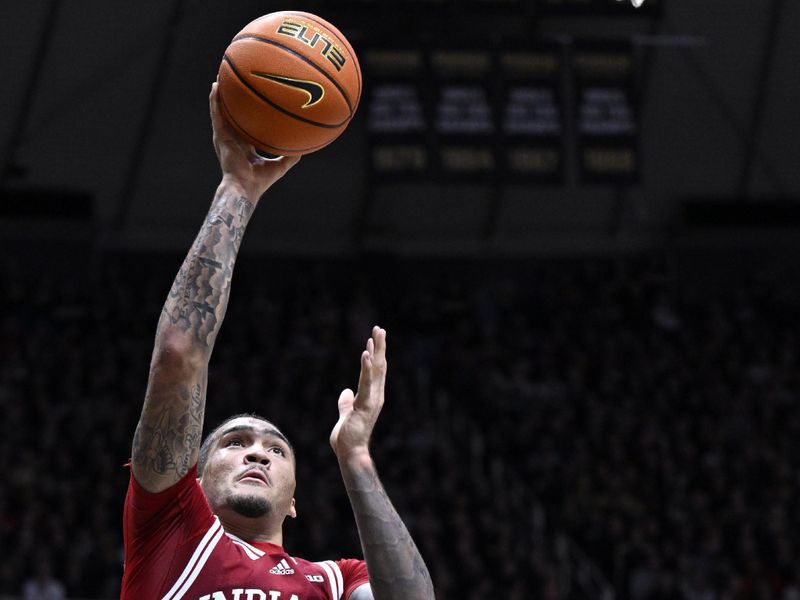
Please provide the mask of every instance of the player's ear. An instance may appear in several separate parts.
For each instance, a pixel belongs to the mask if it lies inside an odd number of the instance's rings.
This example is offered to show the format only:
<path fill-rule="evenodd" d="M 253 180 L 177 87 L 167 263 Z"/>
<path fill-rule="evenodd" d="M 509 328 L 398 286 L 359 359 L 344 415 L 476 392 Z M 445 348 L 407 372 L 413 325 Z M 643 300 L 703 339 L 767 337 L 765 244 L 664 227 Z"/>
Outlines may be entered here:
<path fill-rule="evenodd" d="M 292 518 L 296 518 L 297 517 L 296 504 L 295 500 L 296 499 L 292 498 L 290 507 L 288 512 L 288 516 Z"/>

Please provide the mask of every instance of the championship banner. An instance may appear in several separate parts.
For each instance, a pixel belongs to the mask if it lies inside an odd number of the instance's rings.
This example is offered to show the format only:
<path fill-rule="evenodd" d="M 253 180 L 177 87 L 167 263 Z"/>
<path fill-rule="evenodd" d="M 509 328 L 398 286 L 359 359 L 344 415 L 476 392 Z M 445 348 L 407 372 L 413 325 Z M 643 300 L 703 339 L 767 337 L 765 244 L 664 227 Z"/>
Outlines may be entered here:
<path fill-rule="evenodd" d="M 633 98 L 635 68 L 632 45 L 622 43 L 612 43 L 606 41 L 598 44 L 580 43 L 572 47 L 571 64 L 575 85 L 575 119 L 577 135 L 578 163 L 580 183 L 630 184 L 638 181 L 640 169 L 638 143 L 638 126 Z"/>
<path fill-rule="evenodd" d="M 500 51 L 498 62 L 502 80 L 500 105 L 502 118 L 501 123 L 500 151 L 503 179 L 557 184 L 564 182 L 564 162 L 563 155 L 564 117 L 562 108 L 561 79 L 562 60 L 559 47 L 542 45 L 529 49 Z"/>
<path fill-rule="evenodd" d="M 425 55 L 421 49 L 370 49 L 363 53 L 362 64 L 366 81 L 364 102 L 366 107 L 369 144 L 369 165 L 371 172 L 382 179 L 401 178 L 405 179 L 427 177 L 431 174 L 432 159 L 427 137 L 430 128 L 426 112 L 425 84 L 426 78 Z"/>
<path fill-rule="evenodd" d="M 497 166 L 495 149 L 496 127 L 491 94 L 493 69 L 493 57 L 490 52 L 482 50 L 433 50 L 430 56 L 430 66 L 434 89 L 433 116 L 433 127 L 436 139 L 436 175 L 447 180 L 487 181 L 495 175 Z"/>

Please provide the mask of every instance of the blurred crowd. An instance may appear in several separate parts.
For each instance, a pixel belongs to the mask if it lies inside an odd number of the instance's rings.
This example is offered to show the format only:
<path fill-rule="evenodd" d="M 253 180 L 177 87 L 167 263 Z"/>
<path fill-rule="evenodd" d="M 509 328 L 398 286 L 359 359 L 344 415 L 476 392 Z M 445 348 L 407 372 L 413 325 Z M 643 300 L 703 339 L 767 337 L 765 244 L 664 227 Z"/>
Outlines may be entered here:
<path fill-rule="evenodd" d="M 206 430 L 233 412 L 255 411 L 275 421 L 293 441 L 298 457 L 297 519 L 286 525 L 287 551 L 314 560 L 360 555 L 357 534 L 328 438 L 340 389 L 357 384 L 359 353 L 374 323 L 388 328 L 389 377 L 387 401 L 372 444 L 382 479 L 429 565 L 439 598 L 559 599 L 597 597 L 604 589 L 586 587 L 558 550 L 556 540 L 568 537 L 600 571 L 602 583 L 623 600 L 800 600 L 800 440 L 797 302 L 773 285 L 745 275 L 725 286 L 705 286 L 658 260 L 571 260 L 495 265 L 398 262 L 378 257 L 357 263 L 240 261 L 228 313 L 210 365 Z M 157 318 L 181 258 L 117 256 L 84 273 L 69 267 L 33 270 L 11 260 L 0 260 L 0 301 L 0 459 L 5 471 L 0 488 L 0 594 L 21 595 L 37 581 L 57 581 L 71 598 L 117 598 L 122 568 L 121 511 L 129 474 L 125 464 L 142 401 Z"/>

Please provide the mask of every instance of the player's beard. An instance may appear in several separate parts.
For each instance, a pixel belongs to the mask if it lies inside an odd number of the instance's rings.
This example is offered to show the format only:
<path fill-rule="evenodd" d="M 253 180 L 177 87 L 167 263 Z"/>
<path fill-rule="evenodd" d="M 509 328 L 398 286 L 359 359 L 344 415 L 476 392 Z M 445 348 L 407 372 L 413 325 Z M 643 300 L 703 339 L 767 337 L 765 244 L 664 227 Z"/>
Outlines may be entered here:
<path fill-rule="evenodd" d="M 245 517 L 252 518 L 256 518 L 264 516 L 271 512 L 272 508 L 271 502 L 267 499 L 259 496 L 251 495 L 232 495 L 229 499 L 228 505 L 237 513 Z"/>

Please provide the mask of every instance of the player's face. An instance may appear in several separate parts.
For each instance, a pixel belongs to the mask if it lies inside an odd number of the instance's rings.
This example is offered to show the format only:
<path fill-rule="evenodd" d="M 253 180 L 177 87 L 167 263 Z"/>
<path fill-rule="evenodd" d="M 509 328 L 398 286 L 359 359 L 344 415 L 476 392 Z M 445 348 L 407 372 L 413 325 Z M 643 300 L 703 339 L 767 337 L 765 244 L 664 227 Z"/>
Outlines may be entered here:
<path fill-rule="evenodd" d="M 226 423 L 218 433 L 204 469 L 200 483 L 214 512 L 231 511 L 245 517 L 256 518 L 269 515 L 294 517 L 295 465 L 291 449 L 282 433 L 273 425 L 262 420 L 249 417 L 241 417 Z"/>

